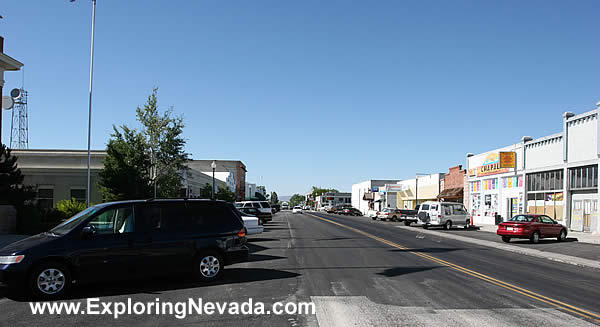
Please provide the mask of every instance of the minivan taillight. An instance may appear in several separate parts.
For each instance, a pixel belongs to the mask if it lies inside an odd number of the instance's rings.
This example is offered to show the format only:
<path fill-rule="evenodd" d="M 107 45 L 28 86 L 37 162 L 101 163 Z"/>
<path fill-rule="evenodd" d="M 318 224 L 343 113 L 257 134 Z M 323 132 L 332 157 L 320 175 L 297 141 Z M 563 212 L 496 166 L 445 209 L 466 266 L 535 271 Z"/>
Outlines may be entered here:
<path fill-rule="evenodd" d="M 240 237 L 245 237 L 246 235 L 246 228 L 244 227 L 243 229 L 239 231 L 237 235 Z"/>

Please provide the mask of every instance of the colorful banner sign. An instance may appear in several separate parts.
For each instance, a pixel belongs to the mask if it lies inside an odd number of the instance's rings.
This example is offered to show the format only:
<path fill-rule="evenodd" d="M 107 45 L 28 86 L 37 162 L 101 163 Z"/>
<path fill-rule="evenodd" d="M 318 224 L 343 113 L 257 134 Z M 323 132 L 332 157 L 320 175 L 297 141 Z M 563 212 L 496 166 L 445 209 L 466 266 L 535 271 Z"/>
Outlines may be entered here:
<path fill-rule="evenodd" d="M 478 177 L 510 172 L 510 168 L 502 168 L 500 165 L 500 157 L 498 153 L 490 153 L 486 158 L 482 166 L 477 167 L 477 175 Z"/>

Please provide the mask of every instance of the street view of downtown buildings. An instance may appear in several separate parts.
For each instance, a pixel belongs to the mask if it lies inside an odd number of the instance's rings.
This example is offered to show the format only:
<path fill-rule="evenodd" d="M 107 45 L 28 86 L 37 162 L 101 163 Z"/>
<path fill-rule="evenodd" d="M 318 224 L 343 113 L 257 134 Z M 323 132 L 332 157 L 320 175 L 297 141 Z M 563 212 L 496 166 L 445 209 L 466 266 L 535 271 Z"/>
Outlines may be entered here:
<path fill-rule="evenodd" d="M 600 221 L 599 214 L 600 103 L 597 25 L 598 3 L 470 2 L 293 3 L 123 2 L 87 0 L 25 3 L 9 0 L 0 13 L 0 325 L 55 326 L 87 325 L 340 326 L 600 326 Z"/>

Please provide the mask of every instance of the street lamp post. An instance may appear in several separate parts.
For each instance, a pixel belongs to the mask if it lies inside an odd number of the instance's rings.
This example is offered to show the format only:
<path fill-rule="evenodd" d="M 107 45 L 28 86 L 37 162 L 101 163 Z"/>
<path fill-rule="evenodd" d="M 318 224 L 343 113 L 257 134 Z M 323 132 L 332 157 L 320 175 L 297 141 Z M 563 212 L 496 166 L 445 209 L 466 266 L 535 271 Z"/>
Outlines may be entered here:
<path fill-rule="evenodd" d="M 92 0 L 92 24 L 91 39 L 90 62 L 89 87 L 88 126 L 87 153 L 87 184 L 86 205 L 90 206 L 91 186 L 91 173 L 90 169 L 91 159 L 91 129 L 92 107 L 92 98 L 93 76 L 94 45 L 95 25 L 95 20 L 96 0 Z M 71 0 L 72 3 L 76 0 Z"/>
<path fill-rule="evenodd" d="M 216 163 L 214 160 L 211 164 L 212 172 L 212 200 L 215 200 L 215 175 Z"/>

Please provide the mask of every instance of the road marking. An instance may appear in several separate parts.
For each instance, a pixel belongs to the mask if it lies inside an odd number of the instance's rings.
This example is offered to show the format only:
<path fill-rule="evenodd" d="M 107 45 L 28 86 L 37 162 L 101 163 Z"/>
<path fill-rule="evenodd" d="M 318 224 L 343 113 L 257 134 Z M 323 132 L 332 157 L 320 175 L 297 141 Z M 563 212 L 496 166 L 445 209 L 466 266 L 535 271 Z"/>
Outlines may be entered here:
<path fill-rule="evenodd" d="M 585 318 L 596 322 L 600 322 L 600 315 L 588 311 L 545 296 L 509 283 L 499 280 L 489 276 L 452 263 L 421 252 L 410 252 L 413 254 L 430 260 L 445 266 L 493 284 L 523 295 L 536 300 L 559 308 Z M 308 214 L 311 216 L 326 222 L 345 228 L 396 248 L 404 250 L 411 250 L 409 248 L 355 228 L 321 217 L 312 214 Z"/>

